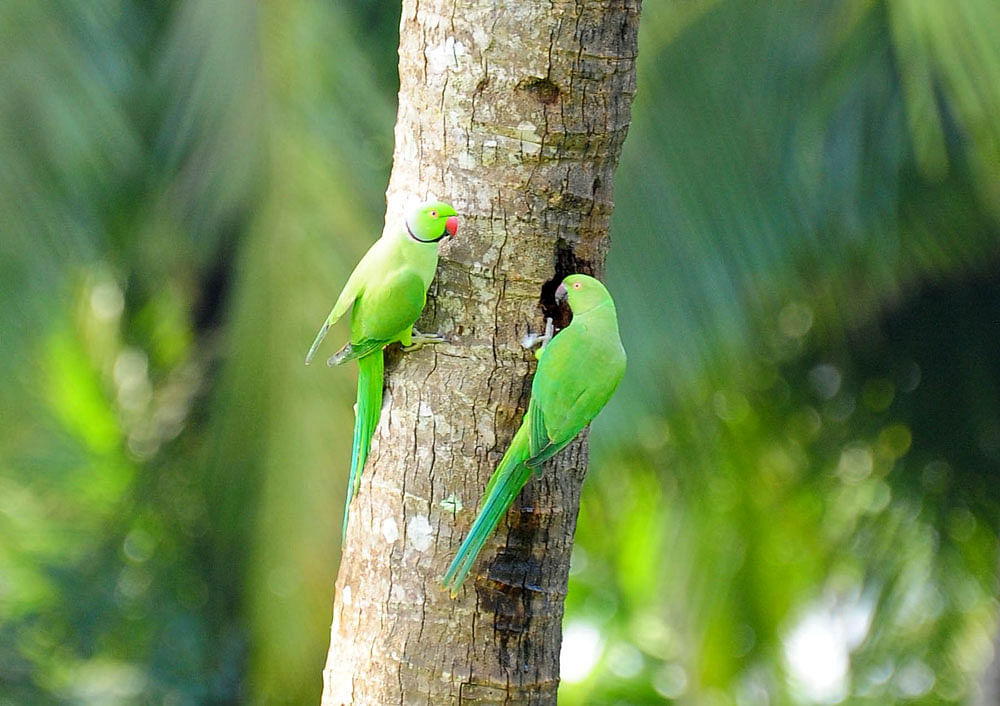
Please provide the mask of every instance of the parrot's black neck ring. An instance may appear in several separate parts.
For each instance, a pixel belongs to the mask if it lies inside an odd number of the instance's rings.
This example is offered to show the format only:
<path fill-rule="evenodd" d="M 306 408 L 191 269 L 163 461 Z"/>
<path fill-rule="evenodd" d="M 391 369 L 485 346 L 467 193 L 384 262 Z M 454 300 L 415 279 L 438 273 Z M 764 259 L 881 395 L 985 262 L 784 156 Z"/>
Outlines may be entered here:
<path fill-rule="evenodd" d="M 439 237 L 432 239 L 422 239 L 415 235 L 411 229 L 408 223 L 406 223 L 406 228 L 409 236 L 418 242 L 428 244 L 432 243 L 436 243 L 440 241 L 444 238 L 447 233 L 446 229 Z"/>

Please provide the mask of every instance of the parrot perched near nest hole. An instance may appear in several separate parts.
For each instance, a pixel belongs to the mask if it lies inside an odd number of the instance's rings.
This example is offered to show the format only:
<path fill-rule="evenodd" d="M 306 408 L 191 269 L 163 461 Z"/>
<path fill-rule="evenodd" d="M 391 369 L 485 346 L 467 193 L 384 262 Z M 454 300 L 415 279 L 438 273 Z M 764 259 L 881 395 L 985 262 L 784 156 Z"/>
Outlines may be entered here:
<path fill-rule="evenodd" d="M 521 425 L 485 489 L 479 513 L 443 579 L 443 584 L 455 597 L 487 539 L 494 530 L 508 508 L 532 475 L 541 473 L 541 465 L 568 445 L 605 405 L 617 387 L 625 371 L 626 355 L 620 340 L 616 310 L 610 294 L 601 282 L 585 274 L 574 274 L 565 278 L 556 291 L 556 300 L 567 299 L 572 315 L 571 323 L 557 334 L 542 336 L 543 346 L 537 354 L 539 362 L 532 383 L 530 401 Z"/>
<path fill-rule="evenodd" d="M 381 411 L 384 367 L 383 348 L 398 341 L 409 351 L 424 344 L 442 342 L 443 338 L 435 334 L 422 334 L 412 328 L 425 306 L 427 291 L 435 273 L 438 261 L 438 244 L 446 236 L 454 237 L 457 231 L 457 213 L 449 203 L 435 201 L 421 204 L 408 211 L 403 229 L 389 229 L 373 244 L 354 269 L 329 315 L 319 331 L 306 357 L 306 364 L 310 363 L 318 347 L 332 325 L 350 309 L 350 338 L 348 343 L 327 361 L 330 366 L 357 359 L 359 370 L 356 412 L 350 473 L 343 520 L 342 537 L 346 537 L 350 505 L 359 490 L 361 476 Z"/>

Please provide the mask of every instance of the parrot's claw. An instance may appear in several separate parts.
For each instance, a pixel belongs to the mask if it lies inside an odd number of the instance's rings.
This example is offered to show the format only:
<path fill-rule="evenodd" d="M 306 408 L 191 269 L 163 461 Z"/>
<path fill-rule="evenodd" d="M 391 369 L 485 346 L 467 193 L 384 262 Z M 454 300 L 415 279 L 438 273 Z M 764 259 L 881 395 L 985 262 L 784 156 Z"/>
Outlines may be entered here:
<path fill-rule="evenodd" d="M 521 342 L 522 347 L 528 350 L 533 349 L 536 345 L 540 345 L 540 350 L 544 348 L 552 338 L 554 334 L 554 327 L 552 317 L 547 317 L 544 333 L 540 334 L 528 332 L 522 339 Z"/>
<path fill-rule="evenodd" d="M 449 343 L 448 339 L 444 336 L 436 333 L 426 334 L 420 332 L 414 329 L 411 336 L 411 345 L 401 347 L 404 352 L 412 352 L 417 350 L 425 345 L 443 343 Z"/>

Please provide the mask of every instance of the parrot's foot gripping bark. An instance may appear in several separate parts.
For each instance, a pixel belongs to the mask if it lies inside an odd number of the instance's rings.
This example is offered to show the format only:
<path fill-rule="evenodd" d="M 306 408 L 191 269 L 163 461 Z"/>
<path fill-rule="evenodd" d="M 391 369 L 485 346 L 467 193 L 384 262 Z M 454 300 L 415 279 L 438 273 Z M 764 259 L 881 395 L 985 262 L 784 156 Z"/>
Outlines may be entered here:
<path fill-rule="evenodd" d="M 521 340 L 521 344 L 523 348 L 529 350 L 537 345 L 541 345 L 536 355 L 545 347 L 552 338 L 554 334 L 553 318 L 547 316 L 544 333 L 540 334 L 528 332 Z"/>
<path fill-rule="evenodd" d="M 414 328 L 411 338 L 411 345 L 401 347 L 404 352 L 412 352 L 421 348 L 425 345 L 443 343 L 449 343 L 448 339 L 442 335 L 434 333 L 430 334 L 421 333 Z"/>

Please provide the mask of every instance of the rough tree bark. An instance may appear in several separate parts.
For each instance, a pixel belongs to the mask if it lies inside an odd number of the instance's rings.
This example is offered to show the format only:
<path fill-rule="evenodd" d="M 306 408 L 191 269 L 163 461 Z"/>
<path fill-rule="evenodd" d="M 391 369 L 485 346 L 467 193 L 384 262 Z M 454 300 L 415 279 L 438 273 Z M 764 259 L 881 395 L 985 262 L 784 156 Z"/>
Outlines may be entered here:
<path fill-rule="evenodd" d="M 388 353 L 385 405 L 359 495 L 354 503 L 336 589 L 331 645 L 324 677 L 324 704 L 552 704 L 557 696 L 562 619 L 572 541 L 587 456 L 585 435 L 547 466 L 542 478 L 531 481 L 477 562 L 459 597 L 453 601 L 440 586 L 440 578 L 473 520 L 481 492 L 518 425 L 527 402 L 534 359 L 518 343 L 525 332 L 541 330 L 544 315 L 556 314 L 552 293 L 563 276 L 578 271 L 601 276 L 607 248 L 613 176 L 628 127 L 634 90 L 639 0 L 590 0 L 498 3 L 493 0 L 404 0 L 400 33 L 400 88 L 394 163 L 388 191 L 387 222 L 395 224 L 407 201 L 432 195 L 452 201 L 461 213 L 459 236 L 443 247 L 441 264 L 419 329 L 443 332 L 452 342 L 408 354 Z"/>

